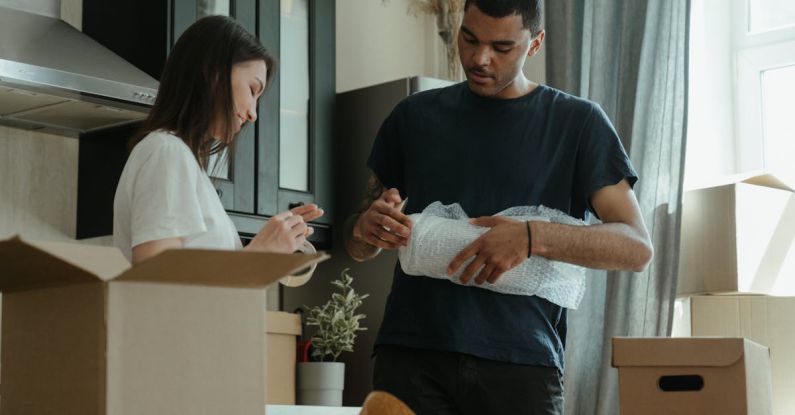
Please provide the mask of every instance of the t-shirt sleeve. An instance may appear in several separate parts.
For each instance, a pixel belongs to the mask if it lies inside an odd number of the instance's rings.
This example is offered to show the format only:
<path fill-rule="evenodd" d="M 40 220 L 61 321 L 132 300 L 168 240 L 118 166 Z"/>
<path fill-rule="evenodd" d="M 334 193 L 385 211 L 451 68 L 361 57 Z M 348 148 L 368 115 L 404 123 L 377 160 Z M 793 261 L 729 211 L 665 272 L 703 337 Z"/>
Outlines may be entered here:
<path fill-rule="evenodd" d="M 184 238 L 208 231 L 203 219 L 202 210 L 197 195 L 197 182 L 201 170 L 190 152 L 171 144 L 158 146 L 141 166 L 136 176 L 131 197 L 131 247 L 154 240 L 177 237 Z"/>
<path fill-rule="evenodd" d="M 367 165 L 386 188 L 397 188 L 403 197 L 405 196 L 403 169 L 402 132 L 404 126 L 402 125 L 404 117 L 402 104 L 398 104 L 392 112 L 382 124 L 375 138 L 367 164 Z"/>
<path fill-rule="evenodd" d="M 575 172 L 576 196 L 584 199 L 580 200 L 591 212 L 596 213 L 591 205 L 590 200 L 594 193 L 603 187 L 619 183 L 622 179 L 626 179 L 633 188 L 638 178 L 635 170 L 614 128 L 606 114 L 599 105 L 594 104 L 583 126 L 579 143 Z"/>

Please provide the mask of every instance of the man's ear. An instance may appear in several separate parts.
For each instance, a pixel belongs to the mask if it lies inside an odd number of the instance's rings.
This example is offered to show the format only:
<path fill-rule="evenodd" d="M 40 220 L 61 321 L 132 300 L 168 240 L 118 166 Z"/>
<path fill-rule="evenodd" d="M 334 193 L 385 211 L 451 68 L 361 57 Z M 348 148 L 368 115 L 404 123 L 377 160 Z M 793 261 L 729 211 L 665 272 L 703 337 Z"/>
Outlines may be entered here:
<path fill-rule="evenodd" d="M 537 34 L 531 41 L 531 46 L 528 52 L 528 57 L 531 57 L 538 53 L 542 45 L 545 38 L 545 30 L 540 30 Z"/>

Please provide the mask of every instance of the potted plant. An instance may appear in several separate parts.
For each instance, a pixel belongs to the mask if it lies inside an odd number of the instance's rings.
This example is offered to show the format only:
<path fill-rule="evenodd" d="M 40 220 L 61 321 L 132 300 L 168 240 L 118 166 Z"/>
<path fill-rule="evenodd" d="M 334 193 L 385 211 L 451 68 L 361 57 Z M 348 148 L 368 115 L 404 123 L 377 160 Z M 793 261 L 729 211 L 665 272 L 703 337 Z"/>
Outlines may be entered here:
<path fill-rule="evenodd" d="M 357 331 L 367 330 L 360 325 L 360 320 L 365 318 L 365 314 L 356 314 L 355 311 L 370 294 L 358 294 L 351 286 L 353 279 L 347 268 L 340 273 L 340 278 L 331 282 L 341 292 L 334 292 L 329 300 L 324 305 L 308 308 L 307 325 L 317 327 L 315 334 L 311 337 L 311 356 L 315 361 L 298 363 L 298 403 L 302 405 L 341 406 L 344 380 L 344 363 L 336 361 L 342 352 L 352 352 Z"/>

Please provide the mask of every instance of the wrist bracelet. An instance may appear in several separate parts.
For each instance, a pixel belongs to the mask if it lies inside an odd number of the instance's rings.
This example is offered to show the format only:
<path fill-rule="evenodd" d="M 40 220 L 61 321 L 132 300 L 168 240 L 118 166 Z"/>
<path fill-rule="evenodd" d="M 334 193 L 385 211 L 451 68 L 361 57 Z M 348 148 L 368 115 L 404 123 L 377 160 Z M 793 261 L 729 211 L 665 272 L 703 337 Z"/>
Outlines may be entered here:
<path fill-rule="evenodd" d="M 529 258 L 531 257 L 532 247 L 532 239 L 531 232 L 530 221 L 526 221 L 526 225 L 528 241 L 528 250 L 527 257 Z"/>

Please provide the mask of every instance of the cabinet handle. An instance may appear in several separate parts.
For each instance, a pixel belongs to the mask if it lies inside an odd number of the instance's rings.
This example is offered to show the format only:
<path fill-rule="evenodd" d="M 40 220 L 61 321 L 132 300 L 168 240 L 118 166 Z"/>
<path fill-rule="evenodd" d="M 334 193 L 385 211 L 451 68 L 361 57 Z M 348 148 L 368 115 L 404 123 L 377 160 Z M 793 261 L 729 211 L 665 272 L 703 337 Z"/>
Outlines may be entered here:
<path fill-rule="evenodd" d="M 219 198 L 222 198 L 223 197 L 223 193 L 222 189 L 218 188 L 216 188 L 216 192 L 217 192 Z"/>
<path fill-rule="evenodd" d="M 288 209 L 291 210 L 298 207 L 302 206 L 305 204 L 302 202 L 295 202 L 293 203 L 289 203 L 288 205 Z"/>

